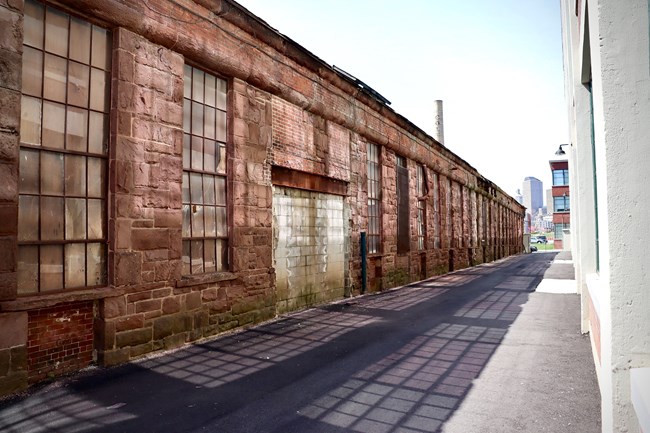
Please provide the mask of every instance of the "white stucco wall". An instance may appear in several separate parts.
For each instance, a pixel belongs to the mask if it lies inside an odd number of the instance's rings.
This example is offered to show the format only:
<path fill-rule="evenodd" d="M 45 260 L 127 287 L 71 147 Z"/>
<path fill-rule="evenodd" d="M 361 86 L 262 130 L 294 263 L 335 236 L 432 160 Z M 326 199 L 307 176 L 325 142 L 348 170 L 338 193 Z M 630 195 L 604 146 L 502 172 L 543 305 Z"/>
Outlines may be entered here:
<path fill-rule="evenodd" d="M 577 279 L 581 293 L 586 296 L 585 283 L 597 299 L 601 330 L 601 362 L 599 373 L 602 401 L 603 432 L 636 432 L 640 428 L 630 398 L 630 368 L 650 366 L 650 290 L 646 281 L 650 263 L 645 256 L 650 233 L 650 190 L 647 186 L 650 176 L 650 81 L 648 0 L 605 1 L 583 0 L 582 17 L 588 12 L 588 35 L 591 51 L 591 58 L 583 58 L 585 22 L 579 24 L 574 14 L 575 0 L 563 0 L 563 31 L 565 55 L 565 71 L 572 144 L 571 162 L 572 222 Z M 593 175 L 590 137 L 589 94 L 583 86 L 585 60 L 591 65 L 592 75 L 594 132 L 597 179 L 600 270 L 596 275 L 593 249 L 594 223 L 593 200 Z M 583 319 L 583 331 L 588 324 Z"/>

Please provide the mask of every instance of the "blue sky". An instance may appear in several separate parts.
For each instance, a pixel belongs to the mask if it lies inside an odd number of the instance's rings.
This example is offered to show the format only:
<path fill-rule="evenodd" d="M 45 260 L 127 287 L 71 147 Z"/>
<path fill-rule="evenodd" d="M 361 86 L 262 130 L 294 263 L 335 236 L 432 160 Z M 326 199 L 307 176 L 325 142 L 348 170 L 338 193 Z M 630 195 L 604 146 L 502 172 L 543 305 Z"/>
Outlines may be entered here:
<path fill-rule="evenodd" d="M 433 133 L 433 100 L 444 100 L 445 145 L 510 194 L 521 188 L 524 177 L 533 176 L 543 181 L 545 190 L 550 188 L 550 170 L 548 164 L 559 144 L 568 140 L 564 95 L 559 0 L 403 0 L 399 2 L 383 0 L 240 0 L 240 4 L 326 62 L 340 67 L 366 83 L 392 102 L 391 107 L 429 134 Z"/>

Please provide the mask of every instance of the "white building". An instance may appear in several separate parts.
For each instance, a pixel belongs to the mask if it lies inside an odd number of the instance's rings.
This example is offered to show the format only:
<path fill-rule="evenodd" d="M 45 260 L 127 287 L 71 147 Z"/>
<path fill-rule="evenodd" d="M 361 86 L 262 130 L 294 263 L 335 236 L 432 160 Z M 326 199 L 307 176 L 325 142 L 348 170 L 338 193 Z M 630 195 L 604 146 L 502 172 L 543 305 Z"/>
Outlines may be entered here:
<path fill-rule="evenodd" d="M 571 144 L 563 148 L 569 156 L 571 198 L 572 244 L 578 290 L 582 297 L 582 330 L 590 334 L 601 394 L 603 432 L 650 432 L 650 294 L 648 248 L 650 237 L 650 130 L 650 112 L 649 9 L 648 0 L 561 0 L 566 92 Z"/>

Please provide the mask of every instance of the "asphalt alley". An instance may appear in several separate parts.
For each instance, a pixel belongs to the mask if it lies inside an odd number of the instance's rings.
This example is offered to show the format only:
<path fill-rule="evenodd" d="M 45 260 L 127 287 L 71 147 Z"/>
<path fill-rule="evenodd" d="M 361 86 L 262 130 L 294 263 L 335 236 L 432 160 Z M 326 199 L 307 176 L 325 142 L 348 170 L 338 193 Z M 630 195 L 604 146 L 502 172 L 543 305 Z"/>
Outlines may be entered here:
<path fill-rule="evenodd" d="M 0 431 L 15 432 L 59 431 L 64 432 L 275 432 L 470 432 L 549 431 L 586 433 L 599 430 L 599 400 L 588 337 L 579 333 L 579 300 L 577 294 L 535 293 L 535 289 L 552 267 L 556 253 L 534 253 L 473 267 L 379 294 L 364 296 L 284 316 L 259 326 L 113 369 L 93 369 L 33 390 L 24 395 L 0 403 Z"/>

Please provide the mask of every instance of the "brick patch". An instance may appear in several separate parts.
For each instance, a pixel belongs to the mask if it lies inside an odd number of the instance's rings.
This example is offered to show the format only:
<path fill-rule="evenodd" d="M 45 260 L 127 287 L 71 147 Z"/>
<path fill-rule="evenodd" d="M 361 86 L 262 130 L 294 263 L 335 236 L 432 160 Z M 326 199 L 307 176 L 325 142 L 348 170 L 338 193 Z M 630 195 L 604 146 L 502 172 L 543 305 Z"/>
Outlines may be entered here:
<path fill-rule="evenodd" d="M 29 383 L 33 383 L 44 379 L 48 377 L 57 376 L 86 367 L 93 361 L 93 301 L 66 304 L 53 307 L 30 311 L 28 318 L 28 337 L 27 350 Z"/>

